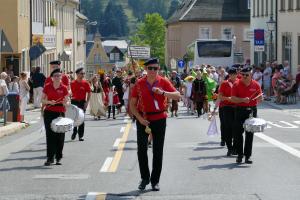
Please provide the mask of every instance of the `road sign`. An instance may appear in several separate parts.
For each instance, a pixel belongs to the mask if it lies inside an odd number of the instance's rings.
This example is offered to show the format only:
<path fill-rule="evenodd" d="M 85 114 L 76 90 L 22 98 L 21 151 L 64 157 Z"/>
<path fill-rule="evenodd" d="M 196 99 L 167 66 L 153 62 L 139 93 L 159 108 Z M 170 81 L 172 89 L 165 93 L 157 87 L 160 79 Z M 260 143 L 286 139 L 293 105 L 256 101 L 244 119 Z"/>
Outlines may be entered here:
<path fill-rule="evenodd" d="M 254 50 L 257 51 L 263 51 L 265 50 L 264 45 L 265 47 L 265 33 L 264 29 L 255 29 L 254 32 Z"/>
<path fill-rule="evenodd" d="M 179 68 L 183 68 L 185 66 L 185 62 L 182 60 L 178 60 L 177 64 Z"/>
<path fill-rule="evenodd" d="M 129 57 L 135 58 L 138 59 L 149 59 L 150 57 L 150 47 L 140 46 L 131 46 L 129 47 L 129 51 L 128 53 Z"/>
<path fill-rule="evenodd" d="M 170 62 L 171 66 L 172 71 L 173 70 L 176 70 L 176 64 L 177 64 L 175 59 L 173 57 Z"/>

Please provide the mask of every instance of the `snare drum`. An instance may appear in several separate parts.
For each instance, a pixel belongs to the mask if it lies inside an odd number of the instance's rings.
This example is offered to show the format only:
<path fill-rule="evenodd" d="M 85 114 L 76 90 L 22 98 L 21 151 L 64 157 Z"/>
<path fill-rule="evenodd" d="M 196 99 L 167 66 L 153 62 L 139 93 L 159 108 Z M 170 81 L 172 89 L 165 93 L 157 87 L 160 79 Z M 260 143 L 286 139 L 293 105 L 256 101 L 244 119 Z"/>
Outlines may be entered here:
<path fill-rule="evenodd" d="M 74 126 L 76 127 L 81 125 L 84 121 L 84 114 L 83 110 L 79 108 L 75 105 L 72 104 L 66 108 L 66 111 L 65 116 L 68 118 L 72 119 L 74 122 Z"/>
<path fill-rule="evenodd" d="M 74 120 L 73 122 L 73 120 L 68 118 L 59 117 L 55 119 L 54 119 L 51 124 L 51 128 L 53 132 L 58 133 L 64 133 L 70 131 L 74 130 L 73 129 Z"/>
<path fill-rule="evenodd" d="M 245 121 L 245 122 L 243 126 L 245 130 L 245 131 L 254 133 L 259 132 L 264 132 L 264 130 L 267 126 L 267 122 L 263 119 L 259 118 L 255 118 L 251 117 L 249 118 Z"/>

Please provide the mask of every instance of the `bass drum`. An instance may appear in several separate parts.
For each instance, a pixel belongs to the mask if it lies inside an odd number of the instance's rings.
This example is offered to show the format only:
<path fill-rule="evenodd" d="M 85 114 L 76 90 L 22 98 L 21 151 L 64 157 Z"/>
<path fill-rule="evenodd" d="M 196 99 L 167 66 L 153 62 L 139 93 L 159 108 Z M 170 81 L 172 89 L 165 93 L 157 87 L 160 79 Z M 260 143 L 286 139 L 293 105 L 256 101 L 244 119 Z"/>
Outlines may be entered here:
<path fill-rule="evenodd" d="M 74 120 L 74 127 L 80 126 L 84 121 L 84 114 L 83 110 L 79 108 L 75 105 L 72 104 L 66 108 L 66 112 L 65 115 L 66 117 L 71 119 Z"/>

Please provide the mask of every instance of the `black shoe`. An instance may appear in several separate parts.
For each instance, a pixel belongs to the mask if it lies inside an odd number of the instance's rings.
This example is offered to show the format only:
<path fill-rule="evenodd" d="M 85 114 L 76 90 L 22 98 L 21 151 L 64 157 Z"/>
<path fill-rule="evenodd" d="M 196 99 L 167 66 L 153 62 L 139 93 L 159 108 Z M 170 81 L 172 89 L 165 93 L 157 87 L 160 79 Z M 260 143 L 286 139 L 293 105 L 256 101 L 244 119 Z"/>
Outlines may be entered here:
<path fill-rule="evenodd" d="M 142 180 L 139 185 L 138 188 L 140 190 L 145 190 L 146 186 L 151 182 L 148 180 Z"/>
<path fill-rule="evenodd" d="M 236 160 L 236 164 L 237 162 L 238 164 L 242 163 L 243 157 L 244 156 L 238 156 Z"/>
<path fill-rule="evenodd" d="M 79 138 L 79 141 L 84 141 L 84 139 L 83 138 Z"/>
<path fill-rule="evenodd" d="M 245 158 L 245 163 L 248 164 L 252 164 L 253 162 L 250 157 L 249 158 Z"/>
<path fill-rule="evenodd" d="M 56 161 L 56 165 L 62 165 L 60 161 L 62 159 L 57 159 Z"/>
<path fill-rule="evenodd" d="M 227 154 L 228 158 L 230 156 L 232 156 L 232 150 L 228 150 Z"/>
<path fill-rule="evenodd" d="M 159 184 L 154 184 L 156 185 L 152 185 L 152 191 L 160 191 L 160 189 Z"/>
<path fill-rule="evenodd" d="M 49 160 L 47 160 L 44 164 L 44 166 L 50 166 L 51 165 L 51 161 Z"/>
<path fill-rule="evenodd" d="M 221 141 L 220 146 L 225 146 L 225 141 Z"/>
<path fill-rule="evenodd" d="M 116 119 L 116 117 L 113 117 L 113 119 Z"/>
<path fill-rule="evenodd" d="M 71 140 L 75 140 L 76 136 L 76 133 L 73 133 L 71 137 Z"/>

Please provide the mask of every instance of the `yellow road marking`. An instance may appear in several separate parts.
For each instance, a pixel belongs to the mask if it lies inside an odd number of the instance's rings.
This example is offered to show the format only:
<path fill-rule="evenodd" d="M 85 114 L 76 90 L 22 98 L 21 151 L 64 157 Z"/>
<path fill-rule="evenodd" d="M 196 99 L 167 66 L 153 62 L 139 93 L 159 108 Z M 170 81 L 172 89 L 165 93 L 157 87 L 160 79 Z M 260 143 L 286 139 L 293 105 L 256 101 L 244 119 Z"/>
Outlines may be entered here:
<path fill-rule="evenodd" d="M 96 199 L 97 200 L 105 200 L 107 195 L 106 193 L 99 193 L 101 194 L 97 194 Z"/>
<path fill-rule="evenodd" d="M 127 124 L 127 125 L 123 135 L 121 139 L 121 141 L 115 154 L 114 158 L 108 171 L 109 172 L 116 172 L 117 169 L 119 165 L 124 149 L 126 142 L 128 138 L 129 133 L 131 128 L 132 123 L 130 122 L 128 123 Z"/>

